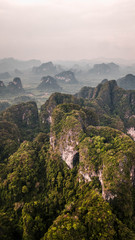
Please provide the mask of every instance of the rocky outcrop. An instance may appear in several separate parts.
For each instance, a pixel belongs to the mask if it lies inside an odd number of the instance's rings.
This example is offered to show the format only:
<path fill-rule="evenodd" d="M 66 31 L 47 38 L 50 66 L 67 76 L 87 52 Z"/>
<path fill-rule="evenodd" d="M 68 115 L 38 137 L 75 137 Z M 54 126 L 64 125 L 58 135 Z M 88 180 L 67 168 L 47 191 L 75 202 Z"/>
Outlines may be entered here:
<path fill-rule="evenodd" d="M 130 190 L 134 184 L 135 180 L 134 155 L 135 157 L 134 150 L 135 146 L 132 140 L 127 136 L 119 131 L 103 127 L 90 127 L 89 133 L 93 137 L 87 137 L 78 145 L 79 149 L 79 160 L 80 164 L 79 171 L 79 176 L 80 180 L 83 178 L 85 182 L 91 182 L 94 178 L 98 178 L 102 188 L 102 195 L 104 199 L 108 201 L 113 200 L 119 196 L 120 188 L 124 188 L 128 186 Z M 128 151 L 133 156 L 129 158 Z M 124 142 L 122 147 L 120 142 Z M 119 153 L 120 145 L 121 147 L 121 151 Z M 109 148 L 109 144 L 111 144 Z"/>
<path fill-rule="evenodd" d="M 118 86 L 120 86 L 120 87 L 125 89 L 128 90 L 134 90 L 135 88 L 135 76 L 131 74 L 126 75 L 125 77 L 121 78 L 120 77 L 117 81 Z"/>
<path fill-rule="evenodd" d="M 56 108 L 55 111 L 52 116 L 51 133 L 50 143 L 54 151 L 58 151 L 61 155 L 63 162 L 64 160 L 69 167 L 69 168 L 73 168 L 78 162 L 79 164 L 79 157 L 77 147 L 79 143 L 79 136 L 80 134 L 83 130 L 82 122 L 80 118 L 81 117 L 79 112 L 78 110 L 74 110 L 74 114 L 72 116 L 72 110 L 68 112 L 69 114 L 64 113 L 60 112 L 60 108 Z M 59 118 L 59 120 L 61 115 L 61 119 L 58 127 L 57 124 L 57 118 Z"/>
<path fill-rule="evenodd" d="M 14 95 L 19 94 L 24 92 L 24 90 L 22 86 L 21 79 L 17 77 L 16 78 L 15 77 L 11 83 L 10 81 L 6 87 L 2 81 L 0 81 L 0 91 L 2 95 L 10 94 L 11 95 L 16 94 Z"/>
<path fill-rule="evenodd" d="M 129 197 L 131 197 L 131 189 L 134 183 L 134 172 L 133 167 L 135 164 L 135 147 L 134 143 L 131 138 L 126 135 L 120 131 L 106 127 L 93 127 L 86 121 L 87 115 L 83 109 L 79 106 L 72 104 L 61 104 L 54 108 L 51 117 L 51 123 L 50 144 L 53 150 L 53 152 L 57 152 L 66 163 L 71 170 L 76 164 L 79 164 L 78 177 L 79 181 L 92 182 L 98 181 L 101 186 L 102 192 L 102 196 L 105 200 L 110 201 L 115 201 L 115 199 L 121 199 L 121 191 L 125 191 L 125 187 L 129 193 Z"/>
<path fill-rule="evenodd" d="M 112 81 L 106 81 L 105 83 L 99 84 L 96 88 L 86 87 L 82 88 L 79 93 L 75 94 L 78 98 L 82 97 L 83 98 L 90 101 L 90 104 L 95 110 L 99 116 L 100 122 L 101 120 L 101 125 L 107 125 L 123 131 L 128 131 L 125 129 L 135 128 L 135 110 L 134 106 L 135 102 L 135 91 L 133 90 L 128 91 L 123 89 L 118 86 L 116 81 L 114 80 L 110 80 Z"/>
<path fill-rule="evenodd" d="M 74 95 L 79 98 L 91 99 L 93 95 L 94 89 L 96 88 L 84 86 L 85 87 L 81 88 L 81 90 L 77 93 Z"/>
<path fill-rule="evenodd" d="M 135 142 L 135 128 L 134 127 L 130 127 L 132 128 L 127 129 L 127 134 L 129 134 L 133 139 Z"/>
<path fill-rule="evenodd" d="M 57 83 L 56 79 L 50 76 L 45 76 L 47 77 L 42 77 L 41 82 L 37 88 L 38 90 L 45 91 L 61 91 L 62 89 Z"/>
<path fill-rule="evenodd" d="M 57 73 L 56 68 L 56 66 L 51 62 L 46 62 L 48 63 L 44 63 L 37 67 L 33 67 L 32 71 L 34 74 L 45 75 L 55 75 Z"/>
<path fill-rule="evenodd" d="M 52 121 L 51 122 L 52 117 L 52 113 L 56 106 L 60 104 L 67 103 L 82 104 L 82 100 L 78 99 L 77 98 L 73 96 L 68 94 L 58 93 L 53 93 L 47 101 L 41 106 L 40 117 L 40 121 L 41 129 L 46 132 L 48 132 L 50 128 L 50 124 Z"/>
<path fill-rule="evenodd" d="M 78 83 L 77 79 L 75 77 L 74 73 L 71 71 L 66 71 L 62 72 L 56 75 L 55 78 L 61 82 L 72 84 L 74 84 Z"/>

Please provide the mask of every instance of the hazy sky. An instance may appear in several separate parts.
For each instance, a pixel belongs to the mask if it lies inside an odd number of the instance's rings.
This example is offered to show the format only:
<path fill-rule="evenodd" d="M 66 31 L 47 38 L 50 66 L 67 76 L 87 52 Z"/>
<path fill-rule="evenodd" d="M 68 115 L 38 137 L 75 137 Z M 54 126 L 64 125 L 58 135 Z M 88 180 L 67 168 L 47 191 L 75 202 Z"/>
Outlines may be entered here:
<path fill-rule="evenodd" d="M 33 58 L 43 60 L 55 60 L 57 59 L 70 60 L 89 59 L 101 57 L 107 57 L 131 59 L 135 59 L 135 0 L 0 0 L 0 58 L 7 57 L 14 57 L 20 59 L 29 59 Z"/>

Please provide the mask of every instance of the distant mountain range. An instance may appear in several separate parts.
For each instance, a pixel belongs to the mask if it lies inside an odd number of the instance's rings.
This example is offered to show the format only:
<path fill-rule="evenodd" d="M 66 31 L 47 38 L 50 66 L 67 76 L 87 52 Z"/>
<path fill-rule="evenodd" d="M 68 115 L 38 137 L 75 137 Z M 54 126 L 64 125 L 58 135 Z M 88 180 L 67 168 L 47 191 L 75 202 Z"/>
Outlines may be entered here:
<path fill-rule="evenodd" d="M 103 76 L 109 76 L 114 75 L 114 76 L 119 74 L 119 65 L 118 65 L 114 63 L 109 63 L 107 64 L 104 63 L 100 64 L 95 64 L 91 70 L 89 70 L 89 73 L 94 75 Z"/>
<path fill-rule="evenodd" d="M 15 69 L 19 69 L 22 70 L 32 68 L 34 66 L 38 66 L 42 63 L 38 60 L 31 60 L 25 61 L 19 60 L 12 58 L 3 58 L 5 59 L 0 59 L 0 72 L 1 72 L 14 71 Z"/>

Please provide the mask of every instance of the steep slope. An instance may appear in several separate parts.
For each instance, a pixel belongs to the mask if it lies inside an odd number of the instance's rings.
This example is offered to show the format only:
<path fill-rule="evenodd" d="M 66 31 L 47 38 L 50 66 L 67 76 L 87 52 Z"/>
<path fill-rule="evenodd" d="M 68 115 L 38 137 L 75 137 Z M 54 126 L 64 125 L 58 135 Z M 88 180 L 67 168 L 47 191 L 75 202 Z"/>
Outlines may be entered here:
<path fill-rule="evenodd" d="M 26 142 L 22 143 L 18 151 L 11 156 L 3 167 L 0 173 L 1 179 L 0 187 L 1 205 L 1 215 L 0 224 L 5 235 L 10 234 L 12 240 L 18 239 L 30 239 L 34 240 L 43 239 L 84 239 L 109 239 L 116 240 L 135 239 L 135 235 L 132 231 L 134 228 L 134 206 L 132 202 L 134 195 L 131 191 L 133 187 L 132 182 L 133 178 L 130 179 L 130 175 L 129 170 L 134 162 L 135 143 L 130 138 L 118 131 L 106 128 L 90 127 L 87 132 L 89 137 L 85 135 L 81 137 L 79 144 L 80 163 L 70 170 L 64 161 L 60 157 L 58 152 L 49 150 L 49 145 L 47 135 L 43 134 L 38 135 L 36 139 L 32 142 Z M 103 195 L 102 186 L 98 177 L 98 170 L 103 168 L 102 164 L 104 165 L 103 174 L 103 179 L 106 190 L 110 195 L 110 187 L 116 195 L 108 204 L 102 197 L 101 190 Z M 93 172 L 93 168 L 95 167 L 94 158 L 98 159 L 96 176 L 90 176 L 91 180 L 85 179 L 85 177 L 80 171 L 85 166 L 85 173 L 89 174 Z M 7 233 L 3 227 L 2 220 L 6 215 Z M 127 162 L 116 153 L 120 151 L 127 157 Z M 87 145 L 91 151 L 85 153 L 84 142 L 87 142 L 85 146 L 87 151 Z M 108 152 L 102 151 L 104 143 Z M 5 214 L 4 210 L 5 208 L 9 210 Z M 12 232 L 9 225 L 12 224 Z M 112 180 L 114 176 L 114 183 Z M 123 173 L 121 170 L 123 167 Z"/>
<path fill-rule="evenodd" d="M 55 78 L 61 82 L 72 84 L 78 83 L 77 79 L 75 77 L 73 72 L 71 71 L 65 71 L 60 73 L 56 75 L 55 74 Z"/>
<path fill-rule="evenodd" d="M 96 125 L 98 124 L 98 120 L 96 115 L 92 110 L 85 108 L 81 108 L 79 105 L 75 104 L 59 104 L 54 110 L 52 114 L 52 119 L 50 136 L 50 143 L 54 151 L 56 151 L 60 152 L 62 158 L 67 164 L 70 168 L 73 168 L 78 162 L 78 152 L 77 148 L 81 134 L 83 133 L 88 125 Z"/>
<path fill-rule="evenodd" d="M 40 126 L 42 131 L 49 132 L 50 130 L 50 124 L 52 121 L 52 113 L 55 107 L 60 104 L 67 103 L 71 103 L 78 104 L 82 106 L 82 105 L 84 101 L 82 99 L 78 99 L 72 95 L 66 94 L 57 93 L 53 93 L 47 101 L 41 106 L 40 117 Z"/>
<path fill-rule="evenodd" d="M 120 87 L 125 89 L 128 90 L 134 90 L 135 88 L 135 76 L 131 74 L 129 74 L 124 77 L 117 80 L 118 87 L 119 85 Z"/>
<path fill-rule="evenodd" d="M 0 162 L 2 162 L 13 153 L 16 151 L 19 146 L 20 142 L 20 133 L 18 128 L 15 124 L 5 121 L 0 121 Z"/>
<path fill-rule="evenodd" d="M 46 77 L 42 77 L 41 82 L 37 88 L 38 89 L 42 91 L 61 91 L 62 89 L 57 83 L 56 79 L 50 76 L 44 76 Z"/>
<path fill-rule="evenodd" d="M 5 96 L 10 95 L 17 95 L 24 92 L 24 90 L 22 86 L 21 79 L 17 77 L 16 78 L 15 77 L 11 83 L 10 81 L 6 87 L 3 82 L 4 81 L 0 81 L 0 91 L 1 95 L 7 95 Z"/>
<path fill-rule="evenodd" d="M 117 86 L 116 80 L 112 80 L 107 82 L 103 84 L 99 84 L 96 88 L 92 89 L 87 87 L 87 89 L 83 88 L 78 94 L 74 95 L 80 98 L 80 97 L 84 97 L 89 100 L 91 104 L 95 109 L 97 112 L 97 110 L 101 112 L 101 110 L 105 112 L 104 113 L 103 125 L 106 125 L 107 119 L 111 118 L 110 120 L 114 118 L 114 123 L 116 120 L 116 124 L 110 125 L 112 128 L 112 126 L 119 129 L 124 131 L 125 128 L 125 132 L 130 132 L 134 137 L 135 122 L 134 120 L 135 110 L 134 106 L 135 102 L 135 91 L 128 91 L 121 88 Z M 103 116 L 102 114 L 101 119 Z"/>
<path fill-rule="evenodd" d="M 112 204 L 116 204 L 122 217 L 129 221 L 133 214 L 132 209 L 133 209 L 132 200 L 132 187 L 134 186 L 135 178 L 134 171 L 135 173 L 135 143 L 126 135 L 120 131 L 106 127 L 92 127 L 89 125 L 96 125 L 96 115 L 93 111 L 85 112 L 85 109 L 73 104 L 61 104 L 56 107 L 53 112 L 52 117 L 50 141 L 53 151 L 57 152 L 70 168 L 72 168 L 77 164 L 79 164 L 79 169 L 78 171 L 80 180 L 83 179 L 86 181 L 90 181 L 95 178 L 100 182 L 102 189 L 102 195 L 104 199 L 112 202 Z M 127 194 L 128 192 L 127 196 L 125 203 L 125 207 L 123 201 L 122 209 L 120 203 L 124 200 L 122 200 L 121 196 L 125 190 Z"/>
<path fill-rule="evenodd" d="M 104 77 L 117 76 L 119 75 L 119 65 L 116 64 L 112 62 L 113 63 L 107 63 L 95 64 L 91 70 L 89 70 L 89 73 L 97 77 L 102 77 L 100 76 Z"/>
<path fill-rule="evenodd" d="M 46 62 L 48 63 L 43 63 L 39 66 L 37 67 L 33 67 L 32 71 L 34 74 L 45 75 L 55 75 L 57 73 L 55 65 L 51 62 Z"/>
<path fill-rule="evenodd" d="M 21 79 L 17 77 L 16 78 L 15 77 L 11 83 L 10 81 L 8 85 L 7 86 L 7 90 L 6 88 L 7 92 L 7 93 L 12 94 L 16 94 L 25 92 L 24 91 L 24 90 L 22 86 Z"/>
<path fill-rule="evenodd" d="M 39 129 L 38 111 L 37 106 L 35 102 L 26 102 L 28 103 L 23 103 L 16 105 L 14 105 L 5 110 L 6 111 L 1 112 L 0 116 L 0 120 L 3 121 L 8 121 L 8 122 L 16 124 L 20 132 L 21 136 L 21 140 L 27 140 L 25 139 L 31 140 L 39 130 L 38 127 Z"/>
<path fill-rule="evenodd" d="M 86 88 L 81 92 L 85 98 L 80 98 L 70 95 L 58 93 L 54 93 L 41 108 L 39 118 L 36 104 L 32 102 L 20 104 L 11 107 L 4 111 L 0 115 L 0 139 L 2 139 L 2 145 L 0 144 L 2 151 L 0 167 L 0 226 L 2 238 L 13 240 L 17 239 L 30 240 L 48 240 L 52 239 L 63 240 L 67 239 L 103 240 L 107 239 L 114 240 L 135 240 L 135 142 L 123 132 L 107 126 L 112 125 L 125 130 L 128 122 L 126 122 L 125 113 L 133 114 L 134 109 L 132 104 L 130 107 L 130 101 L 134 102 L 134 91 L 126 91 L 118 87 L 115 81 L 110 81 L 99 85 L 97 88 Z M 122 126 L 117 126 L 119 122 Z"/>

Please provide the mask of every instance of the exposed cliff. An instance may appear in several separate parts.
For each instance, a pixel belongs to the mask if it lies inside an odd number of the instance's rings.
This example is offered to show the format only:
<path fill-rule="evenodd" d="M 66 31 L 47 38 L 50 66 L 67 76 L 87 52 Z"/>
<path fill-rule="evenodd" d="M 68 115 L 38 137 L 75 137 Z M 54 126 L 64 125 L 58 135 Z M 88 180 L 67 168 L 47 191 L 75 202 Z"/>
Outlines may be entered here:
<path fill-rule="evenodd" d="M 45 75 L 55 75 L 57 73 L 55 65 L 51 62 L 46 62 L 48 63 L 43 63 L 39 66 L 37 67 L 33 67 L 32 71 L 34 74 Z"/>
<path fill-rule="evenodd" d="M 24 92 L 24 90 L 22 86 L 21 79 L 17 77 L 16 78 L 15 77 L 11 83 L 10 81 L 6 87 L 3 82 L 4 81 L 0 81 L 0 93 L 3 95 L 8 95 L 6 94 L 11 95 L 17 95 Z"/>
<path fill-rule="evenodd" d="M 47 101 L 41 106 L 40 117 L 40 125 L 42 130 L 46 132 L 48 132 L 50 128 L 50 124 L 52 121 L 52 113 L 55 107 L 60 104 L 67 103 L 71 103 L 78 104 L 82 106 L 84 100 L 78 99 L 72 95 L 59 93 L 53 93 Z"/>
<path fill-rule="evenodd" d="M 94 110 L 100 114 L 100 119 L 103 119 L 102 123 L 103 125 L 107 125 L 121 130 L 126 132 L 130 131 L 131 133 L 130 129 L 135 128 L 135 123 L 134 119 L 135 111 L 134 105 L 135 101 L 135 91 L 130 91 L 119 88 L 115 80 L 112 80 L 107 82 L 103 84 L 99 84 L 96 88 L 84 88 L 77 94 L 74 96 L 81 97 L 82 97 L 90 101 L 91 106 L 92 106 L 96 109 Z M 109 124 L 110 121 L 110 126 Z"/>
<path fill-rule="evenodd" d="M 62 82 L 72 84 L 78 83 L 77 79 L 75 77 L 74 73 L 71 71 L 66 71 L 62 72 L 56 75 L 55 76 L 56 79 L 60 81 L 58 82 Z"/>
<path fill-rule="evenodd" d="M 51 96 L 41 108 L 39 119 L 36 103 L 32 102 L 24 103 L 13 106 L 4 111 L 0 115 L 0 157 L 0 226 L 2 239 L 8 239 L 12 240 L 16 239 L 47 240 L 53 239 L 66 240 L 70 239 L 101 240 L 105 239 L 114 240 L 135 240 L 135 142 L 128 136 L 124 132 L 114 129 L 114 127 L 125 130 L 129 123 L 129 118 L 131 126 L 134 124 L 134 91 L 126 91 L 118 87 L 115 81 L 111 81 L 100 84 L 97 88 L 89 88 L 85 87 L 82 92 L 83 98 L 76 97 L 71 95 L 56 93 L 52 94 Z M 107 127 L 113 124 L 113 128 Z M 128 130 L 133 133 L 134 129 Z M 131 117 L 127 118 L 127 114 Z M 39 132 L 43 131 L 48 133 Z"/>
<path fill-rule="evenodd" d="M 38 89 L 42 91 L 48 91 L 46 92 L 50 91 L 48 92 L 52 91 L 50 92 L 55 91 L 61 91 L 62 89 L 58 84 L 55 78 L 54 78 L 50 76 L 44 76 L 46 77 L 42 77 L 41 82 L 37 88 Z"/>

